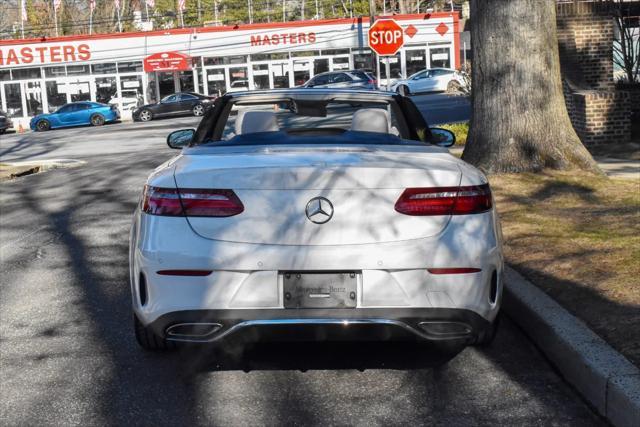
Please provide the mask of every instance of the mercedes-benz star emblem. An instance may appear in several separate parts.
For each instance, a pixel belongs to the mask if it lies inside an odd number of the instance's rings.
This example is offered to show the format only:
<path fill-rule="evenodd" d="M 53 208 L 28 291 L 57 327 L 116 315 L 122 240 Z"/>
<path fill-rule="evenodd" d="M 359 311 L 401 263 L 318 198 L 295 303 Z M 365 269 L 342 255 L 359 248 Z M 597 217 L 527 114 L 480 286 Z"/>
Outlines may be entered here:
<path fill-rule="evenodd" d="M 332 203 L 327 199 L 323 197 L 315 197 L 308 202 L 306 206 L 306 215 L 309 220 L 314 223 L 319 224 L 323 224 L 327 222 L 332 218 L 334 210 Z"/>

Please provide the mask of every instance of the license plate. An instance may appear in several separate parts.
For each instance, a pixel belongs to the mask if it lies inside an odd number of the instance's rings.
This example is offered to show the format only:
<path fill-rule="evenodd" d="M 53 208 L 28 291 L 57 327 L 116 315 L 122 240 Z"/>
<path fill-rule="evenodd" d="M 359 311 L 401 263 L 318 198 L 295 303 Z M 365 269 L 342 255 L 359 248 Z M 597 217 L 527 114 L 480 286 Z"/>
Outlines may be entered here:
<path fill-rule="evenodd" d="M 284 308 L 355 308 L 357 299 L 357 272 L 327 273 L 307 273 L 283 272 L 284 293 Z"/>

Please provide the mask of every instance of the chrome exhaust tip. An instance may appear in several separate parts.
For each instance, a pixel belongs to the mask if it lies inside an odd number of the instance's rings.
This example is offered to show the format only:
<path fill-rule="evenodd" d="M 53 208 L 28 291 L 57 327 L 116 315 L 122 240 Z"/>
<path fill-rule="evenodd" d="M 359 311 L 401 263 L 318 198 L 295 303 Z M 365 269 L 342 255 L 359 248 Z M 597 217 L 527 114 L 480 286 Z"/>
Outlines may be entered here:
<path fill-rule="evenodd" d="M 180 323 L 169 326 L 166 330 L 166 339 L 180 341 L 206 341 L 223 327 L 223 325 L 218 323 Z"/>

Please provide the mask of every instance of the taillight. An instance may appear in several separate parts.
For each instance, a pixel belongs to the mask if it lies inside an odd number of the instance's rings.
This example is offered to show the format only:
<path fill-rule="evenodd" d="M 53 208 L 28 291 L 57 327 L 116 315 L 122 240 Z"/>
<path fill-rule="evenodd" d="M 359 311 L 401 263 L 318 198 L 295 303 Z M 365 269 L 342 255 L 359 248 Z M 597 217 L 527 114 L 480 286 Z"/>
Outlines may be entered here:
<path fill-rule="evenodd" d="M 450 215 L 461 215 L 482 213 L 490 210 L 492 206 L 492 201 L 491 192 L 488 184 L 477 186 L 449 187 L 417 188 L 409 188 L 404 191 L 398 200 L 395 205 L 395 211 L 406 215 L 419 216 Z"/>
<path fill-rule="evenodd" d="M 154 215 L 167 216 L 217 217 L 229 217 L 243 212 L 244 206 L 232 190 L 220 189 L 182 189 L 162 188 L 150 186 L 145 186 L 142 205 L 143 212 Z"/>

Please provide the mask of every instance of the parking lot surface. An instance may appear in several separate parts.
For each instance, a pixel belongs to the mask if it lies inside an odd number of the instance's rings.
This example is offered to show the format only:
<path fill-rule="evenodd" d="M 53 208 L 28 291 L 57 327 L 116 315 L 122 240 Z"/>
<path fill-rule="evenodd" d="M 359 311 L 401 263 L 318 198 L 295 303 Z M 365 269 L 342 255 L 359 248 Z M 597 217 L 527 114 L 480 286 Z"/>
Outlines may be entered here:
<path fill-rule="evenodd" d="M 0 183 L 1 229 L 0 314 L 0 425 L 273 425 L 278 424 L 409 425 L 599 425 L 604 424 L 551 367 L 518 328 L 505 317 L 495 343 L 488 349 L 468 348 L 449 361 L 445 354 L 412 345 L 360 345 L 335 344 L 261 345 L 247 349 L 245 363 L 218 357 L 210 347 L 183 348 L 176 353 L 150 354 L 139 349 L 133 336 L 128 279 L 127 245 L 131 216 L 149 171 L 179 152 L 167 148 L 164 139 L 169 130 L 196 125 L 194 117 L 153 122 L 53 131 L 47 133 L 3 136 L 0 145 L 1 158 L 43 156 L 72 158 L 88 162 L 81 167 L 51 171 Z"/>

